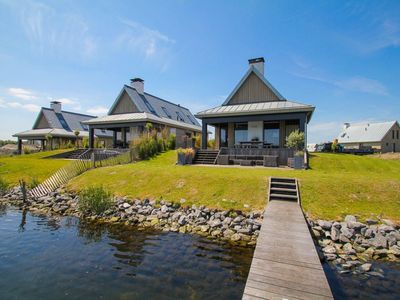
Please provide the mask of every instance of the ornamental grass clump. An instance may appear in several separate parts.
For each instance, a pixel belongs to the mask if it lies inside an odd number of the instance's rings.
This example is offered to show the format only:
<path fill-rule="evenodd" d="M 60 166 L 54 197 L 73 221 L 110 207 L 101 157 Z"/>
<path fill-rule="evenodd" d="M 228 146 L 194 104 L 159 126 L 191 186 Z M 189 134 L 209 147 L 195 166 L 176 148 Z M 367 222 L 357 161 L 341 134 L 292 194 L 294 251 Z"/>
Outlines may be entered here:
<path fill-rule="evenodd" d="M 86 188 L 80 192 L 79 197 L 79 209 L 82 213 L 87 214 L 100 214 L 104 212 L 112 206 L 113 202 L 111 193 L 101 186 L 92 186 Z"/>
<path fill-rule="evenodd" d="M 3 195 L 7 193 L 9 189 L 9 185 L 7 181 L 1 177 L 0 178 L 0 195 Z"/>

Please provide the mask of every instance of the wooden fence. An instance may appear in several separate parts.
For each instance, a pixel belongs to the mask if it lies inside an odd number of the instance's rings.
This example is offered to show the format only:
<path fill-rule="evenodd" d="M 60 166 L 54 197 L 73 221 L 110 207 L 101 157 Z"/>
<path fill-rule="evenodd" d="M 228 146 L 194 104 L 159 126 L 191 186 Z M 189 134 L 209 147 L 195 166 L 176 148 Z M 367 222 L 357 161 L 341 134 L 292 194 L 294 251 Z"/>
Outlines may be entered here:
<path fill-rule="evenodd" d="M 28 192 L 31 197 L 38 198 L 47 195 L 68 182 L 68 181 L 77 176 L 92 168 L 117 165 L 130 163 L 136 159 L 137 157 L 136 153 L 134 149 L 89 149 L 83 153 L 80 157 L 57 171 L 50 177 Z"/>

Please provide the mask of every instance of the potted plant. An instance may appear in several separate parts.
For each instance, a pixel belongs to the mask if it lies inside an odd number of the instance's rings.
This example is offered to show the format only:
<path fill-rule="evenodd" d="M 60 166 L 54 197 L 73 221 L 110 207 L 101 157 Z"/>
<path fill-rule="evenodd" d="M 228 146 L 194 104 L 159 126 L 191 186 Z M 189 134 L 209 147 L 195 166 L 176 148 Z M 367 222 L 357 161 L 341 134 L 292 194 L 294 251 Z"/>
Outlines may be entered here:
<path fill-rule="evenodd" d="M 185 150 L 186 149 L 180 148 L 178 149 L 177 150 L 177 164 L 180 165 L 185 165 L 186 161 L 185 154 Z"/>
<path fill-rule="evenodd" d="M 304 167 L 304 132 L 299 132 L 301 131 L 297 130 L 290 133 L 288 137 L 286 137 L 286 146 L 292 149 L 296 152 L 295 153 L 293 158 L 288 158 L 288 166 L 297 169 L 303 169 Z"/>
<path fill-rule="evenodd" d="M 188 164 L 192 164 L 195 153 L 195 152 L 193 148 L 189 148 L 185 149 L 185 163 Z"/>

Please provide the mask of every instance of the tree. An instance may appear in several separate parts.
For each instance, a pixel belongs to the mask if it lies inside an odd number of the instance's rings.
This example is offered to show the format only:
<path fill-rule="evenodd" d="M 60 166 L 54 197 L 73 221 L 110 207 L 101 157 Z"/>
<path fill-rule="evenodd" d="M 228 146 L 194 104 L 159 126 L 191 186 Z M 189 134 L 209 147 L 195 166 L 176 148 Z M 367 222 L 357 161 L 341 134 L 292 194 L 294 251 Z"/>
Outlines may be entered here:
<path fill-rule="evenodd" d="M 78 148 L 79 147 L 78 142 L 78 137 L 80 133 L 81 132 L 77 129 L 75 129 L 74 132 L 74 134 L 76 138 L 76 140 L 75 145 L 76 143 L 76 148 Z"/>
<path fill-rule="evenodd" d="M 286 146 L 297 151 L 302 151 L 304 148 L 304 132 L 300 132 L 299 130 L 294 130 L 296 131 L 291 132 L 287 138 L 286 136 Z"/>
<path fill-rule="evenodd" d="M 336 153 L 338 150 L 338 146 L 339 148 L 338 144 L 338 140 L 336 139 L 334 139 L 332 143 L 331 148 L 332 152 Z"/>
<path fill-rule="evenodd" d="M 50 144 L 50 150 L 53 150 L 52 139 L 53 141 L 53 137 L 49 132 L 45 137 L 48 143 L 49 146 Z"/>

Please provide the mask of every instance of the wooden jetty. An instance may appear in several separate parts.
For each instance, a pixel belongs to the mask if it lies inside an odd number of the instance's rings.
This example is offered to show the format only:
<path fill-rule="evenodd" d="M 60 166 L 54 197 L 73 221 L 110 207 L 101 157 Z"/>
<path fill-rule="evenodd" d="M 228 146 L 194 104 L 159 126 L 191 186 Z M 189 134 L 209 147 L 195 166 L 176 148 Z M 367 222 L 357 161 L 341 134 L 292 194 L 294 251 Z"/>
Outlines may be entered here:
<path fill-rule="evenodd" d="M 269 182 L 269 199 L 261 228 L 242 299 L 333 299 L 332 293 L 316 250 L 299 202 L 299 194 L 297 180 L 285 178 L 271 178 Z"/>

